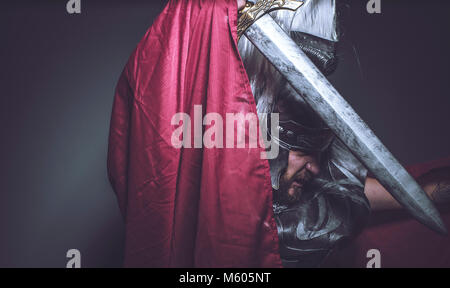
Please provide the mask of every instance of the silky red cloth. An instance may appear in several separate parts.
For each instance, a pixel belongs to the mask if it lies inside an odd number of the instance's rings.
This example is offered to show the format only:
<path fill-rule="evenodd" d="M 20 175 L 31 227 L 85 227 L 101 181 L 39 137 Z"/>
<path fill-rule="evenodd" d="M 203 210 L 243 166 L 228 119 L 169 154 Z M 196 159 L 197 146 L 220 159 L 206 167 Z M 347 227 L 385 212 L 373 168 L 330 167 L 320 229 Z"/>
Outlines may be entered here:
<path fill-rule="evenodd" d="M 365 268 L 368 262 L 367 252 L 372 249 L 378 249 L 381 254 L 381 266 L 385 268 L 401 268 L 444 267 L 450 268 L 450 237 L 437 234 L 415 220 L 404 211 L 386 211 L 374 213 L 372 224 L 364 230 L 362 234 L 352 241 L 342 250 L 331 257 L 325 266 L 338 267 L 354 267 Z M 436 168 L 450 167 L 450 158 L 446 158 L 412 166 L 407 168 L 411 175 L 417 178 Z M 450 208 L 448 203 L 439 208 L 443 220 L 446 225 L 447 229 L 450 229 Z"/>
<path fill-rule="evenodd" d="M 108 173 L 126 223 L 125 267 L 281 267 L 278 249 L 278 241 L 272 209 L 272 194 L 268 161 L 260 159 L 263 149 L 175 149 L 171 143 L 172 132 L 179 127 L 171 125 L 171 119 L 176 113 L 185 112 L 194 120 L 194 105 L 202 105 L 203 113 L 218 113 L 225 119 L 226 113 L 256 113 L 255 103 L 237 47 L 237 9 L 235 0 L 202 0 L 180 1 L 172 0 L 148 31 L 129 60 L 117 85 L 110 130 L 108 161 Z"/>

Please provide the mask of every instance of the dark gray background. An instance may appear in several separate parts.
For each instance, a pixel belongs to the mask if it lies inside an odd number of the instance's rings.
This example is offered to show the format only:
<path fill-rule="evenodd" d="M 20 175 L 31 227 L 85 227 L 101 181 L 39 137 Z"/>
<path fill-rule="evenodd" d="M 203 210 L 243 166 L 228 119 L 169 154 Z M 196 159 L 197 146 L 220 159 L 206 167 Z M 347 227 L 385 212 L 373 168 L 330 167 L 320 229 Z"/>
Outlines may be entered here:
<path fill-rule="evenodd" d="M 165 1 L 108 1 L 82 0 L 82 15 L 68 15 L 65 9 L 66 1 L 3 1 L 0 13 L 0 68 L 1 117 L 0 176 L 0 267 L 65 267 L 67 249 L 74 248 L 81 250 L 83 267 L 120 267 L 123 258 L 124 228 L 114 195 L 107 180 L 106 169 L 107 137 L 115 84 L 128 57 L 155 17 L 162 9 Z M 345 35 L 340 52 L 342 62 L 332 81 L 402 163 L 408 164 L 450 156 L 449 113 L 449 63 L 450 2 L 446 1 L 398 1 L 382 0 L 384 12 L 380 15 L 368 15 L 365 9 L 366 1 L 351 1 L 351 7 L 342 9 Z"/>

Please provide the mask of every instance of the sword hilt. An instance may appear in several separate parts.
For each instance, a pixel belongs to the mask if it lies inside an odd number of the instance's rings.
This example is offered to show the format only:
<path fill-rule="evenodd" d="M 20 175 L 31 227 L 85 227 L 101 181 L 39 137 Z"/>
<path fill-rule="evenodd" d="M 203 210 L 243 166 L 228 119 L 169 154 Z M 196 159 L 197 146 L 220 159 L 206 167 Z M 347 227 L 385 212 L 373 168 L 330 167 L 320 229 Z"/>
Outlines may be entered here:
<path fill-rule="evenodd" d="M 264 15 L 273 11 L 280 10 L 288 10 L 295 11 L 303 5 L 305 1 L 289 0 L 260 0 L 255 3 L 248 1 L 247 2 L 244 8 L 239 11 L 238 30 L 237 28 L 238 36 L 239 40 L 245 32 L 250 26 Z"/>

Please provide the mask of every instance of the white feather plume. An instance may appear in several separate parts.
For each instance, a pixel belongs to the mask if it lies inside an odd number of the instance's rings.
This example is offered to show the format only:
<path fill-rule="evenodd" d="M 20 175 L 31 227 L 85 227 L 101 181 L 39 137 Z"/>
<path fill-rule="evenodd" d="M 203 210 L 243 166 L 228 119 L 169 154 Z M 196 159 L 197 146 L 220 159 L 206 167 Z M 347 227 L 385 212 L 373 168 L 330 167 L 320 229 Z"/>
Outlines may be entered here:
<path fill-rule="evenodd" d="M 275 20 L 286 32 L 297 31 L 313 35 L 328 40 L 338 42 L 337 24 L 336 26 L 336 5 L 335 0 L 305 0 L 305 4 L 295 12 L 284 10 L 275 11 L 270 14 Z M 285 90 L 286 83 L 281 75 L 253 45 L 246 37 L 242 37 L 239 43 L 239 50 L 247 71 L 252 89 L 257 102 L 257 106 L 259 112 L 269 112 L 275 97 L 281 90 Z"/>

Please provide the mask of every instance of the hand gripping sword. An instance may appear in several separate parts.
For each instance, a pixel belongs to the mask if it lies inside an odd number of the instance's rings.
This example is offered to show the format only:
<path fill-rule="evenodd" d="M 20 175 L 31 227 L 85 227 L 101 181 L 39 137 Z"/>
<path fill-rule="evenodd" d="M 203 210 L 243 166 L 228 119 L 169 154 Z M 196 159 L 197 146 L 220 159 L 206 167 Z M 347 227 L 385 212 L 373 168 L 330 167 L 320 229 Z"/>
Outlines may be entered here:
<path fill-rule="evenodd" d="M 273 65 L 286 79 L 294 89 L 312 108 L 324 121 L 334 133 L 367 168 L 400 204 L 415 218 L 420 222 L 439 233 L 446 234 L 447 230 L 437 210 L 424 191 L 387 149 L 375 135 L 372 131 L 311 61 L 300 48 L 274 20 L 268 13 L 276 10 L 283 9 L 295 11 L 303 5 L 304 1 L 284 0 L 260 0 L 255 3 L 248 2 L 244 9 L 240 13 L 238 25 L 238 37 L 245 35 L 253 44 Z"/>

